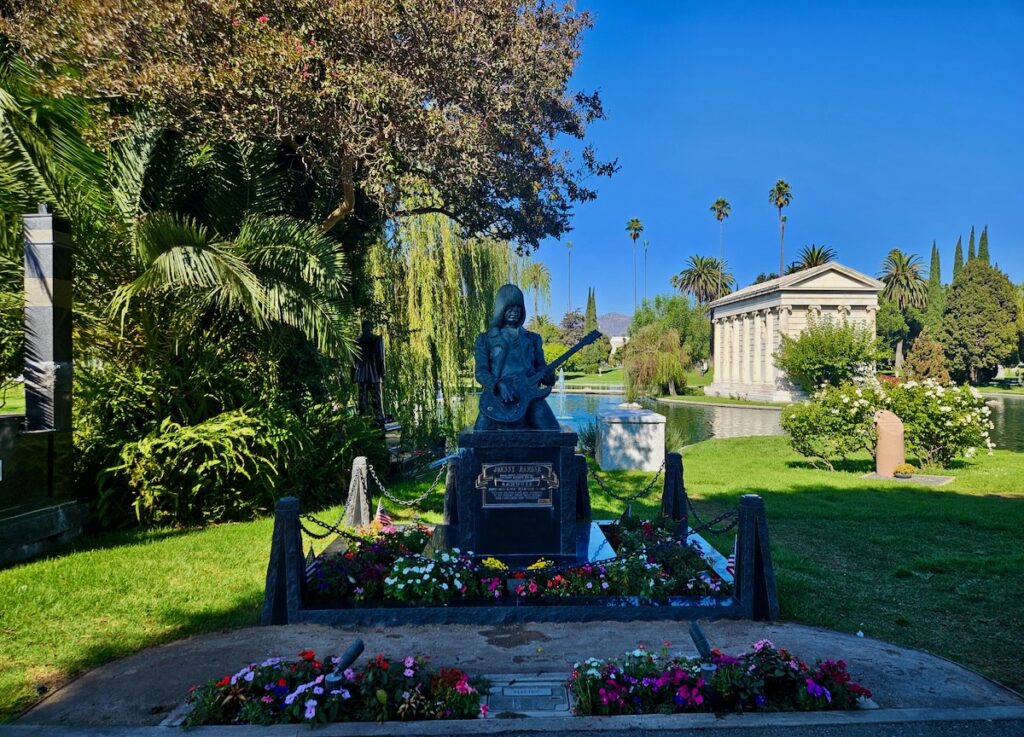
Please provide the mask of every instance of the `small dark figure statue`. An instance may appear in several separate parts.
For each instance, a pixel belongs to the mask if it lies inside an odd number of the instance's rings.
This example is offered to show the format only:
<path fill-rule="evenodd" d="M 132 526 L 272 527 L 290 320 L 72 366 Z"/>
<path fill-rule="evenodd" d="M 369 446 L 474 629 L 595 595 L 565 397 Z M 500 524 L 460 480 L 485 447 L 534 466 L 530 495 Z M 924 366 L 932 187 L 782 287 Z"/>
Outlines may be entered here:
<path fill-rule="evenodd" d="M 379 424 L 383 425 L 386 420 L 383 409 L 382 384 L 385 374 L 385 364 L 384 343 L 382 337 L 373 333 L 371 323 L 365 319 L 362 323 L 362 332 L 356 341 L 359 351 L 359 356 L 353 369 L 352 376 L 359 386 L 358 410 L 363 415 L 371 414 Z"/>
<path fill-rule="evenodd" d="M 528 402 L 521 420 L 508 423 L 496 421 L 481 411 L 475 425 L 476 431 L 514 429 L 559 430 L 560 426 L 545 399 L 522 396 L 515 386 L 516 381 L 543 372 L 539 384 L 550 386 L 555 382 L 553 373 L 547 370 L 541 336 L 523 328 L 526 312 L 523 292 L 513 284 L 505 284 L 497 292 L 489 329 L 478 336 L 475 345 L 475 379 L 483 386 L 484 401 L 492 397 L 508 407 Z"/>

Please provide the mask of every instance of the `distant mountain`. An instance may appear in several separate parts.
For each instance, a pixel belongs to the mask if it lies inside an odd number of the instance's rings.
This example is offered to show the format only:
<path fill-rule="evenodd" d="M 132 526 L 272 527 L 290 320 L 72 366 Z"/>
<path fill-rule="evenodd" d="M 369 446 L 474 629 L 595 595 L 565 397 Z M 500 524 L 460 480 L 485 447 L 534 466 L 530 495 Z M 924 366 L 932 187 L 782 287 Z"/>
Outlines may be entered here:
<path fill-rule="evenodd" d="M 631 321 L 631 317 L 620 313 L 613 312 L 603 314 L 598 317 L 598 326 L 600 331 L 605 335 L 609 337 L 626 335 Z"/>

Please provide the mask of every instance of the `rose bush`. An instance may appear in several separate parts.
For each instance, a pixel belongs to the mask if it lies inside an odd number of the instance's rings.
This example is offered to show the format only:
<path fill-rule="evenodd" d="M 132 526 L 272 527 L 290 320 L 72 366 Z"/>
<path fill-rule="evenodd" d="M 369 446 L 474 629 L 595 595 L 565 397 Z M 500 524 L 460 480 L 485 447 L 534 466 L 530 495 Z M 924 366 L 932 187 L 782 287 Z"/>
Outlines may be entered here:
<path fill-rule="evenodd" d="M 781 422 L 783 428 L 789 435 L 792 447 L 815 464 L 821 462 L 832 471 L 834 460 L 845 459 L 857 451 L 866 450 L 873 455 L 877 438 L 873 418 L 876 411 L 884 409 L 894 412 L 903 421 L 906 449 L 924 465 L 947 467 L 957 456 L 972 457 L 979 447 L 992 451 L 990 410 L 979 393 L 971 387 L 943 384 L 933 379 L 887 384 L 869 381 L 822 387 L 808 400 L 788 406 L 783 412 Z"/>

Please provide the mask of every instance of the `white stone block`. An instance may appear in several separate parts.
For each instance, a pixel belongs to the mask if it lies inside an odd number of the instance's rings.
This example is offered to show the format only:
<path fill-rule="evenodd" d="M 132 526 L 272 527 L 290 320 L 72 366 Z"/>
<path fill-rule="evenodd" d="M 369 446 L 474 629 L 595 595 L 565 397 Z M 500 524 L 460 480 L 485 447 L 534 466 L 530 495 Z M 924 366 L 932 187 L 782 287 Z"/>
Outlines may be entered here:
<path fill-rule="evenodd" d="M 615 409 L 602 412 L 598 415 L 598 435 L 595 455 L 601 470 L 632 470 L 657 471 L 663 463 L 665 454 L 665 416 L 647 409 Z"/>

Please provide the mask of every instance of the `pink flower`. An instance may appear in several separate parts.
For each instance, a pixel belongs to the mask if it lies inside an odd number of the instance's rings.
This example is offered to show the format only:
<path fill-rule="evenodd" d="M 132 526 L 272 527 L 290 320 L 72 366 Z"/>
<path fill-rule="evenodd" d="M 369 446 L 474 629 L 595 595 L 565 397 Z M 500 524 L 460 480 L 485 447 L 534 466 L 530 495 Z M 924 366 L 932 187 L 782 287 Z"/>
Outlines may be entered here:
<path fill-rule="evenodd" d="M 412 668 L 415 663 L 414 656 L 409 656 L 404 659 L 403 663 L 406 668 Z"/>
<path fill-rule="evenodd" d="M 241 20 L 236 18 L 231 21 L 232 26 L 237 26 L 241 24 Z"/>
<path fill-rule="evenodd" d="M 268 16 L 266 15 L 262 15 L 257 18 L 257 22 L 261 24 L 266 24 L 269 20 Z"/>
<path fill-rule="evenodd" d="M 414 676 L 414 672 L 411 668 L 407 668 L 403 671 L 403 675 L 408 678 L 410 678 Z"/>
<path fill-rule="evenodd" d="M 481 717 L 486 718 L 488 714 L 489 708 L 486 703 L 480 703 L 480 709 Z"/>

